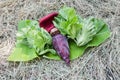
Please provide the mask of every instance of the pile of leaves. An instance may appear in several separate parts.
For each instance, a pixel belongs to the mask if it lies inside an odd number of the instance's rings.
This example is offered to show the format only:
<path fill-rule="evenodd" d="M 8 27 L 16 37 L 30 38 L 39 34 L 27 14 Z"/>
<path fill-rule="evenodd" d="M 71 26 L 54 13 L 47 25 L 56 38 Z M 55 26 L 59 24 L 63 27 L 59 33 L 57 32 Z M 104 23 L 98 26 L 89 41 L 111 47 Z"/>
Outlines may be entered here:
<path fill-rule="evenodd" d="M 77 14 L 74 8 L 66 7 L 64 7 L 59 10 L 59 14 L 55 19 L 53 22 L 56 28 L 58 28 L 62 34 L 68 38 L 68 41 L 70 49 L 70 59 L 72 60 L 82 56 L 86 49 L 90 47 L 98 46 L 102 43 L 108 38 L 110 37 L 110 31 L 107 24 L 102 20 L 101 19 L 97 19 L 93 17 L 83 18 Z M 11 55 L 8 58 L 9 61 L 28 61 L 38 57 L 43 57 L 49 59 L 60 60 L 62 59 L 58 56 L 51 43 L 52 43 L 52 38 L 50 34 L 42 28 L 39 27 L 39 23 L 37 21 L 33 20 L 23 20 L 18 23 L 18 28 L 17 37 L 16 46 L 13 50 Z"/>

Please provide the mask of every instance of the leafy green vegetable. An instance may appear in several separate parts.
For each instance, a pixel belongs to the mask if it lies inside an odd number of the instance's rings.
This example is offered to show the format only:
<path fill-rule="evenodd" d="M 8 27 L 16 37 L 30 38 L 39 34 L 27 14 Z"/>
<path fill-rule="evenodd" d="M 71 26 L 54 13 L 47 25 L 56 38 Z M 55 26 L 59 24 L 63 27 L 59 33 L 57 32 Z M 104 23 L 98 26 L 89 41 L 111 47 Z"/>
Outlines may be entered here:
<path fill-rule="evenodd" d="M 78 31 L 80 31 L 82 26 L 79 22 L 78 14 L 77 16 L 76 13 L 74 9 L 75 8 L 63 7 L 64 8 L 60 9 L 59 14 L 55 19 L 55 21 L 53 21 L 53 22 L 56 28 L 57 27 L 63 35 L 69 35 L 67 36 L 73 39 L 77 36 Z"/>
<path fill-rule="evenodd" d="M 108 24 L 103 23 L 105 24 L 101 26 L 103 26 L 101 30 L 93 37 L 92 41 L 90 41 L 87 45 L 81 46 L 77 46 L 75 42 L 74 41 L 74 40 L 69 39 L 68 42 L 69 40 L 70 52 L 70 59 L 72 60 L 77 58 L 83 55 L 83 54 L 87 48 L 91 47 L 98 46 L 104 42 L 106 42 L 104 41 L 110 37 L 110 31 L 107 25 Z M 47 53 L 49 54 L 45 54 L 44 57 L 49 59 L 60 60 L 59 56 L 58 55 Z"/>
<path fill-rule="evenodd" d="M 51 53 L 56 53 L 55 50 L 51 49 L 50 48 L 52 40 L 52 39 L 49 33 L 42 28 L 39 28 L 38 22 L 36 21 L 27 20 L 23 20 L 22 22 L 21 20 L 18 26 L 17 40 L 16 45 L 16 46 L 12 53 L 9 57 L 8 60 L 11 61 L 23 61 L 32 60 L 34 58 L 39 57 L 36 55 L 42 55 L 48 52 L 50 53 L 53 52 Z"/>
<path fill-rule="evenodd" d="M 81 22 L 82 26 L 82 30 L 78 32 L 77 37 L 76 35 L 76 40 L 75 40 L 78 46 L 82 46 L 87 44 L 88 42 L 92 40 L 93 36 L 97 33 L 96 32 L 95 28 L 96 30 L 95 26 L 91 20 L 93 19 L 91 18 L 89 19 L 85 19 Z"/>
<path fill-rule="evenodd" d="M 19 20 L 18 27 L 18 31 L 19 31 L 23 28 L 33 26 L 39 29 L 38 22 L 35 20 L 21 20 L 20 22 Z"/>
<path fill-rule="evenodd" d="M 78 46 L 83 46 L 85 45 L 92 40 L 95 35 L 100 31 L 105 23 L 101 20 L 93 18 L 94 17 L 88 17 L 90 18 L 83 19 L 79 16 L 77 15 L 74 9 L 74 8 L 67 7 L 63 7 L 63 8 L 59 10 L 59 14 L 55 19 L 55 21 L 53 21 L 54 25 L 59 29 L 62 34 L 67 35 L 67 37 L 68 37 L 74 40 Z"/>
<path fill-rule="evenodd" d="M 72 39 L 69 39 L 70 53 L 70 58 L 71 60 L 75 59 L 80 56 L 83 55 L 84 51 L 89 47 L 96 46 L 98 46 L 108 38 L 110 37 L 110 32 L 108 28 L 108 27 L 105 22 L 99 19 L 94 18 L 92 17 L 86 18 L 84 19 L 77 15 L 74 9 L 74 8 L 67 7 L 63 7 L 63 8 L 59 10 L 59 14 L 55 19 L 53 22 L 55 26 L 56 27 L 57 27 L 63 35 L 68 35 L 66 36 Z M 45 54 L 45 56 L 46 58 L 59 60 L 59 59 L 57 55 L 49 54 Z"/>
<path fill-rule="evenodd" d="M 69 37 L 68 42 L 69 42 L 70 52 L 70 59 L 72 60 L 77 58 L 83 55 L 83 54 L 87 48 L 91 47 L 98 46 L 104 42 L 104 41 L 110 37 L 110 31 L 107 24 L 102 20 L 91 17 L 87 18 L 84 19 L 77 15 L 75 10 L 74 9 L 74 8 L 67 7 L 63 7 L 63 8 L 59 10 L 59 14 L 55 19 L 53 22 L 56 28 L 57 27 L 59 29 L 62 34 L 68 37 Z M 52 39 L 48 32 L 41 28 L 39 28 L 38 22 L 33 20 L 23 20 L 18 23 L 18 29 L 16 46 L 13 50 L 11 55 L 9 56 L 8 60 L 11 61 L 26 61 L 31 60 L 40 56 L 43 56 L 44 58 L 57 60 L 61 60 L 61 59 L 56 53 L 56 52 L 52 47 L 51 43 Z"/>
<path fill-rule="evenodd" d="M 78 32 L 77 37 L 76 35 L 75 42 L 76 42 L 78 46 L 84 46 L 85 45 L 93 39 L 93 38 L 97 33 L 98 32 L 100 31 L 105 24 L 102 20 L 96 19 L 92 17 L 85 19 L 81 22 L 80 22 L 82 25 L 82 30 Z"/>

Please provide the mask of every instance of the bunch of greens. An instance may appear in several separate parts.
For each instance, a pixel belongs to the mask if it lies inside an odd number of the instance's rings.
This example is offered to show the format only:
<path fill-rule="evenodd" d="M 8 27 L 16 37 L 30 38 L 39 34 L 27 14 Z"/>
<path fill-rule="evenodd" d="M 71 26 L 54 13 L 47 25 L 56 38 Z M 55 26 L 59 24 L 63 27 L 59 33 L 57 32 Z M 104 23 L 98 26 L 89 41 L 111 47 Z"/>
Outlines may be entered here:
<path fill-rule="evenodd" d="M 69 38 L 68 40 L 70 51 L 70 59 L 72 60 L 77 58 L 83 55 L 83 54 L 88 47 L 98 46 L 102 43 L 107 39 L 110 37 L 110 31 L 107 24 L 102 20 L 91 17 L 86 18 L 82 18 L 78 15 L 77 14 L 74 8 L 66 7 L 64 7 L 59 10 L 59 14 L 55 19 L 53 22 L 55 26 L 56 27 L 60 30 L 61 34 L 62 34 L 68 37 Z M 9 56 L 8 60 L 11 61 L 26 61 L 31 60 L 39 56 L 41 56 L 50 59 L 59 60 L 61 59 L 56 53 L 54 49 L 52 49 L 52 47 L 51 43 L 52 39 L 48 32 L 47 33 L 44 29 L 40 28 L 37 21 L 28 20 L 24 20 L 19 22 L 18 27 L 17 39 L 16 46 L 13 51 L 11 55 Z M 48 54 L 45 54 L 46 53 Z"/>
<path fill-rule="evenodd" d="M 88 47 L 98 46 L 102 43 L 108 38 L 110 37 L 110 31 L 107 24 L 103 21 L 103 20 L 91 17 L 85 18 L 81 18 L 81 16 L 77 15 L 75 9 L 70 7 L 64 7 L 59 10 L 59 14 L 55 19 L 53 22 L 56 28 L 58 28 L 62 34 L 67 36 L 69 38 L 68 40 L 70 48 L 70 60 L 75 59 L 81 56 Z M 59 59 L 57 56 L 50 54 L 48 55 L 47 53 L 47 58 L 52 59 L 56 59 L 60 60 Z"/>
<path fill-rule="evenodd" d="M 26 61 L 31 60 L 39 56 L 40 55 L 42 55 L 48 52 L 53 53 L 55 53 L 55 49 L 54 51 L 51 47 L 51 43 L 52 39 L 48 32 L 43 29 L 44 28 L 40 28 L 37 21 L 25 20 L 21 21 L 20 21 L 18 25 L 17 39 L 16 46 L 13 51 L 11 55 L 9 56 L 8 60 L 11 61 Z"/>
<path fill-rule="evenodd" d="M 74 9 L 74 8 L 67 7 L 63 7 L 63 8 L 59 10 L 59 14 L 55 19 L 55 21 L 53 21 L 54 25 L 60 30 L 63 35 L 67 35 L 67 36 L 75 41 L 78 46 L 83 46 L 85 45 L 92 40 L 95 35 L 100 31 L 105 24 L 102 20 L 96 19 L 92 17 L 86 18 L 88 19 L 83 19 L 79 16 L 77 15 L 75 10 Z"/>

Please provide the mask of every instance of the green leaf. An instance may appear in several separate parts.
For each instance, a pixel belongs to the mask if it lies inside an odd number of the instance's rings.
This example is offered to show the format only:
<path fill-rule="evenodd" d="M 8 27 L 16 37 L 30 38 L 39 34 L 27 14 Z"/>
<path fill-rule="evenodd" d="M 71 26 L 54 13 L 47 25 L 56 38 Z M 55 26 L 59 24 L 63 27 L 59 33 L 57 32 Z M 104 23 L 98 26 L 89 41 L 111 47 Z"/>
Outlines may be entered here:
<path fill-rule="evenodd" d="M 100 31 L 100 28 L 104 27 L 100 25 L 100 26 L 97 24 L 100 22 L 96 19 L 92 17 L 89 18 L 85 19 L 81 22 L 82 26 L 82 30 L 78 32 L 78 33 L 75 40 L 77 45 L 80 46 L 84 46 L 85 45 L 92 40 L 95 35 L 97 34 L 99 28 Z"/>
<path fill-rule="evenodd" d="M 21 20 L 20 22 L 19 20 L 18 27 L 18 31 L 22 29 L 23 28 L 33 26 L 39 27 L 37 26 L 38 22 L 35 20 Z"/>
<path fill-rule="evenodd" d="M 83 55 L 84 52 L 86 48 L 86 46 L 82 46 L 82 47 L 77 46 L 75 42 L 74 41 L 70 41 L 69 43 L 70 49 L 70 59 L 72 60 L 77 58 Z"/>
<path fill-rule="evenodd" d="M 68 7 L 64 6 L 63 8 L 59 10 L 59 14 L 64 18 L 67 20 L 69 19 L 73 19 L 75 17 L 76 13 L 75 9 L 73 8 Z"/>
<path fill-rule="evenodd" d="M 18 44 L 16 48 L 15 47 L 12 53 L 8 58 L 9 61 L 28 61 L 33 59 L 37 57 L 38 57 L 34 48 L 30 48 L 26 45 L 22 44 Z"/>
<path fill-rule="evenodd" d="M 42 56 L 45 58 L 55 60 L 61 60 L 61 58 L 56 54 L 55 54 L 48 53 Z"/>
<path fill-rule="evenodd" d="M 53 49 L 48 49 L 44 50 L 39 53 L 38 54 L 38 55 L 42 55 L 48 53 L 56 54 L 56 51 Z"/>
<path fill-rule="evenodd" d="M 76 12 L 74 8 L 67 7 L 63 7 L 63 8 L 59 10 L 59 14 L 56 18 L 55 16 L 55 21 L 54 19 L 53 23 L 55 26 L 56 27 L 60 30 L 61 34 L 66 35 L 68 35 L 68 37 L 74 39 L 78 32 L 79 31 L 81 30 L 82 26 L 79 22 L 80 19 L 81 21 L 81 17 L 79 16 L 78 18 L 78 14 L 77 16 Z"/>
<path fill-rule="evenodd" d="M 89 42 L 87 46 L 89 47 L 94 46 L 98 46 L 102 43 L 108 38 L 110 37 L 110 31 L 107 25 L 105 24 L 102 29 L 102 30 L 99 31 L 95 36 L 91 42 Z"/>

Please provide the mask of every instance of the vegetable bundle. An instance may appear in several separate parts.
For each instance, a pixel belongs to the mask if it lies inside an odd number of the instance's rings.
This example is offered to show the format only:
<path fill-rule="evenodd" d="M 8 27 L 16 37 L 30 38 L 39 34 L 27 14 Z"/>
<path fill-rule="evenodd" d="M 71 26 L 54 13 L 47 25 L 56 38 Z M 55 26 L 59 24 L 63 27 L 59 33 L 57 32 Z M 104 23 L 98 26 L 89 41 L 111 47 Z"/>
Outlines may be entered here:
<path fill-rule="evenodd" d="M 39 25 L 37 21 L 25 20 L 21 21 L 20 20 L 18 27 L 17 39 L 16 46 L 13 51 L 13 53 L 9 56 L 8 60 L 11 61 L 26 61 L 34 59 L 35 58 L 39 56 L 37 55 L 42 55 L 48 52 L 55 53 L 55 50 L 51 48 L 51 45 L 52 39 L 48 32 L 43 29 L 44 28 L 39 28 Z"/>
<path fill-rule="evenodd" d="M 58 15 L 55 16 L 55 18 L 52 18 L 52 22 L 53 22 L 52 26 L 56 27 L 60 32 L 62 34 L 57 34 L 57 36 L 51 36 L 49 33 L 51 28 L 46 28 L 49 29 L 48 33 L 45 28 L 44 30 L 41 26 L 39 28 L 39 22 L 30 20 L 24 20 L 19 22 L 18 27 L 17 39 L 16 46 L 13 50 L 11 55 L 9 56 L 8 60 L 11 61 L 26 61 L 31 60 L 37 57 L 43 57 L 49 59 L 59 60 L 62 58 L 59 56 L 63 56 L 62 59 L 69 63 L 69 57 L 71 61 L 72 60 L 77 58 L 83 55 L 84 51 L 89 47 L 98 46 L 102 43 L 108 38 L 110 37 L 110 31 L 107 25 L 103 20 L 99 19 L 93 17 L 83 18 L 77 14 L 74 8 L 68 7 L 64 7 L 59 10 Z M 62 51 L 63 49 L 66 54 L 62 55 Z M 64 45 L 62 47 L 59 45 Z M 48 23 L 45 24 L 48 26 L 50 26 L 46 24 Z M 67 53 L 71 52 L 70 53 L 70 54 Z M 67 37 L 68 39 L 65 38 Z M 65 41 L 67 40 L 68 42 Z M 62 43 L 60 42 L 63 41 Z M 67 44 L 65 45 L 63 44 Z"/>
<path fill-rule="evenodd" d="M 70 38 L 74 40 L 78 46 L 83 46 L 85 45 L 93 39 L 93 38 L 97 33 L 98 32 L 101 30 L 104 25 L 104 22 L 98 19 L 96 19 L 92 17 L 86 19 L 82 19 L 81 17 L 77 15 L 74 9 L 74 8 L 65 7 L 63 8 L 59 11 L 59 13 L 58 17 L 55 18 L 54 25 L 60 30 L 62 34 L 66 35 Z"/>
<path fill-rule="evenodd" d="M 52 45 L 56 51 L 57 53 L 66 63 L 68 66 L 70 64 L 69 53 L 69 47 L 68 42 L 65 36 L 62 35 L 57 28 L 56 29 L 52 21 L 54 20 L 54 16 L 55 17 L 59 14 L 56 12 L 53 13 L 49 14 L 46 16 L 45 16 L 39 20 L 39 23 L 40 27 L 44 28 L 44 29 L 50 33 L 52 37 Z"/>

